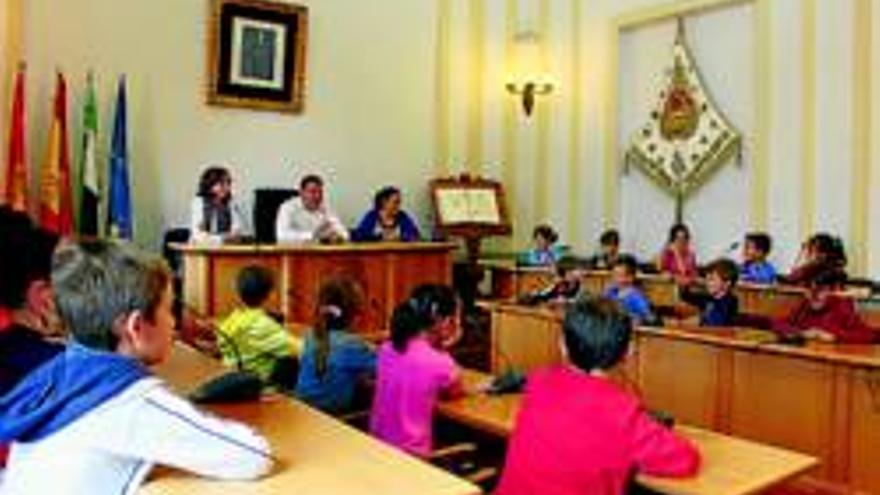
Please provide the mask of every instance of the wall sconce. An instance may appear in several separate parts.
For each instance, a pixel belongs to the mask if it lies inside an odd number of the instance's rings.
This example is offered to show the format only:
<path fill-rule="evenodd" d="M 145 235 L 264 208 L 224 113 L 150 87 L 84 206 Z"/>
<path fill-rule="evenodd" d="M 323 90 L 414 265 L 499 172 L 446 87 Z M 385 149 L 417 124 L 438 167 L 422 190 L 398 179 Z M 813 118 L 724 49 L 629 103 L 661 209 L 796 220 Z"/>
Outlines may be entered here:
<path fill-rule="evenodd" d="M 506 90 L 510 93 L 521 97 L 523 111 L 527 117 L 532 114 L 535 104 L 535 97 L 551 94 L 555 86 L 550 80 L 546 70 L 541 52 L 541 37 L 535 32 L 529 31 L 517 34 L 514 38 L 514 69 L 505 85 Z"/>

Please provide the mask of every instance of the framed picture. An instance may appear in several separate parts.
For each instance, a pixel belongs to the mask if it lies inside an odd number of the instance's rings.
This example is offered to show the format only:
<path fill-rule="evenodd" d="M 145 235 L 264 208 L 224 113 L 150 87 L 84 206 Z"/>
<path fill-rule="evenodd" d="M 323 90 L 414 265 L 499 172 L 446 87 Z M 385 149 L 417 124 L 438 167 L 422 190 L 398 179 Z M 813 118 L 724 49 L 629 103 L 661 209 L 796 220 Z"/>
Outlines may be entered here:
<path fill-rule="evenodd" d="M 304 104 L 308 11 L 306 7 L 287 3 L 262 0 L 210 0 L 210 22 L 207 52 L 208 84 L 207 100 L 209 105 L 238 107 L 292 113 L 302 113 Z"/>

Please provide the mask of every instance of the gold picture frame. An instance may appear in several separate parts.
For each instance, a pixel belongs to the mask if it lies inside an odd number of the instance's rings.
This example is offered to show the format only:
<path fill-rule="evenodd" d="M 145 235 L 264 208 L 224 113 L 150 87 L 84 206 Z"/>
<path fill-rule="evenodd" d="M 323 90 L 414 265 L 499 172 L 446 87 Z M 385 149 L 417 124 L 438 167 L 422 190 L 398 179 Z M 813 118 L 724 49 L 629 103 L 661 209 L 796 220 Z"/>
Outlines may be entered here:
<path fill-rule="evenodd" d="M 207 48 L 207 104 L 215 106 L 232 107 L 297 114 L 303 112 L 305 95 L 308 22 L 308 8 L 300 5 L 264 0 L 210 0 Z"/>

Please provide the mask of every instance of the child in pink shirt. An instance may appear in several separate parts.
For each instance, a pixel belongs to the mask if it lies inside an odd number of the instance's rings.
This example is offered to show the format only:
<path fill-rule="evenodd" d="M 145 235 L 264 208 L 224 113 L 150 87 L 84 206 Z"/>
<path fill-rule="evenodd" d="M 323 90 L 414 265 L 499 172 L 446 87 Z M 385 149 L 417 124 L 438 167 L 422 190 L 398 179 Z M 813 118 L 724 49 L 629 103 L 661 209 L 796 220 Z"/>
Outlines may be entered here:
<path fill-rule="evenodd" d="M 505 467 L 496 495 L 616 495 L 625 493 L 628 481 L 634 472 L 660 476 L 689 476 L 697 472 L 700 459 L 698 451 L 692 445 L 652 419 L 642 408 L 639 401 L 607 378 L 606 371 L 617 365 L 627 354 L 631 332 L 631 321 L 609 299 L 577 301 L 567 308 L 563 326 L 564 349 L 568 362 L 530 375 L 514 431 L 509 443 Z"/>
<path fill-rule="evenodd" d="M 671 275 L 675 278 L 681 280 L 690 280 L 698 276 L 698 272 L 696 256 L 691 246 L 691 236 L 690 231 L 686 225 L 678 223 L 672 226 L 670 230 L 668 242 L 658 258 L 658 269 L 662 272 Z"/>
<path fill-rule="evenodd" d="M 433 410 L 440 395 L 455 396 L 462 394 L 460 374 L 454 360 L 446 350 L 460 338 L 457 316 L 457 298 L 450 287 L 428 284 L 416 288 L 409 299 L 396 308 L 391 318 L 391 341 L 383 344 L 378 353 L 376 390 L 369 429 L 374 436 L 405 451 L 421 457 L 427 457 L 432 451 Z"/>

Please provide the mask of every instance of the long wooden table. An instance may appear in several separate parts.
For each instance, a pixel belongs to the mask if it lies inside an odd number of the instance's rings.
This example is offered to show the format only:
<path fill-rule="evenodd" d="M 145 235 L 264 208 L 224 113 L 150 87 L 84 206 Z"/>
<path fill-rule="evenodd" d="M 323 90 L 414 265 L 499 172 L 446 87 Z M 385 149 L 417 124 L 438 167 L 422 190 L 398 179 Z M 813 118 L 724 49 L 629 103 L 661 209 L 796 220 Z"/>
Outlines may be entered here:
<path fill-rule="evenodd" d="M 213 411 L 222 416 L 238 420 L 253 426 L 268 438 L 280 463 L 275 472 L 266 478 L 253 482 L 227 482 L 211 481 L 177 471 L 159 470 L 139 493 L 151 495 L 272 494 L 377 494 L 474 495 L 481 492 L 478 487 L 397 450 L 295 400 L 285 397 L 274 397 L 255 403 L 211 407 Z M 157 369 L 157 373 L 181 393 L 187 393 L 205 380 L 225 371 L 220 364 L 185 346 L 177 345 L 169 361 Z"/>
<path fill-rule="evenodd" d="M 678 495 L 742 495 L 755 493 L 797 476 L 817 465 L 817 460 L 813 457 L 688 426 L 677 426 L 676 431 L 693 442 L 699 449 L 703 460 L 700 472 L 695 477 L 684 479 L 660 478 L 642 475 L 637 478 L 640 484 L 660 493 Z M 521 393 L 495 396 L 480 394 L 442 403 L 437 410 L 441 415 L 495 435 L 506 437 L 511 434 L 522 399 Z M 465 373 L 465 379 L 470 388 L 488 379 L 488 375 L 470 371 Z"/>
<path fill-rule="evenodd" d="M 493 296 L 496 300 L 509 301 L 548 286 L 554 280 L 554 271 L 548 267 L 520 267 L 508 261 L 490 261 L 482 263 L 491 273 Z M 787 314 L 802 301 L 806 292 L 804 288 L 792 286 L 739 283 L 735 290 L 740 302 L 740 312 L 772 318 L 782 317 Z M 637 279 L 646 296 L 656 307 L 674 307 L 681 306 L 678 289 L 673 279 L 666 274 L 638 274 Z M 592 270 L 584 272 L 582 283 L 585 290 L 593 294 L 602 294 L 611 283 L 611 272 L 604 270 Z M 859 297 L 853 296 L 859 306 L 861 315 L 870 326 L 880 329 L 880 299 L 868 297 Z"/>
<path fill-rule="evenodd" d="M 224 315 L 239 305 L 235 281 L 239 270 L 249 264 L 264 266 L 277 274 L 276 286 L 266 307 L 283 315 L 286 321 L 309 322 L 314 320 L 319 288 L 326 279 L 342 276 L 352 278 L 362 288 L 364 299 L 364 310 L 353 326 L 359 329 L 388 328 L 388 321 L 395 306 L 417 285 L 428 282 L 450 284 L 452 279 L 452 255 L 456 245 L 452 243 L 366 243 L 333 245 L 306 244 L 298 245 L 232 245 L 218 246 L 194 244 L 177 244 L 172 247 L 181 253 L 184 269 L 184 302 L 203 315 L 216 316 Z"/>
<path fill-rule="evenodd" d="M 803 452 L 821 459 L 821 467 L 812 475 L 812 484 L 831 490 L 861 490 L 867 493 L 880 493 L 880 346 L 817 344 L 795 347 L 772 343 L 766 334 L 744 329 L 653 328 L 637 328 L 633 352 L 625 366 L 626 374 L 649 407 L 670 412 L 683 423 Z M 559 362 L 560 312 L 551 309 L 495 304 L 492 308 L 492 366 L 496 371 L 512 367 L 527 371 L 547 364 Z"/>

